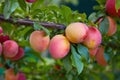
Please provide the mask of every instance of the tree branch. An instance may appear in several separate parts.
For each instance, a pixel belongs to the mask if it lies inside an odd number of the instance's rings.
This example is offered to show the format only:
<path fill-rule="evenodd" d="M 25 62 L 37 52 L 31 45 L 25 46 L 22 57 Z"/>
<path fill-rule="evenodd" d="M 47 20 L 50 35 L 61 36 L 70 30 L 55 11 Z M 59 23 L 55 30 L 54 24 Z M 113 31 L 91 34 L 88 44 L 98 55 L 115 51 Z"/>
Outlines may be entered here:
<path fill-rule="evenodd" d="M 0 21 L 7 22 L 14 24 L 20 25 L 33 26 L 34 22 L 37 22 L 35 21 L 22 19 L 13 19 L 11 16 L 9 19 L 5 19 L 5 18 L 1 13 L 0 16 Z M 65 29 L 65 25 L 61 24 L 57 24 L 50 22 L 39 22 L 39 24 L 47 28 L 51 28 L 60 29 Z"/>

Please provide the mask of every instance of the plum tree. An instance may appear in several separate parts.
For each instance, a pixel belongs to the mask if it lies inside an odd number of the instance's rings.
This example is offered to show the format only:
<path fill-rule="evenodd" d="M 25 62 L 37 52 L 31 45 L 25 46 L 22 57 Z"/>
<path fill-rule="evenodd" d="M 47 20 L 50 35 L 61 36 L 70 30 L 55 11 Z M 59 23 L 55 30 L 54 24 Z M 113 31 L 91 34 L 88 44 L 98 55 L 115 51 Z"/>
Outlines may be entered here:
<path fill-rule="evenodd" d="M 72 10 L 73 9 L 65 5 L 60 5 L 64 2 L 70 1 L 76 3 L 77 0 L 20 0 L 0 0 L 0 79 L 4 75 L 5 80 L 48 80 L 48 79 L 52 80 L 56 79 L 57 80 L 87 80 L 91 79 L 95 80 L 102 79 L 115 80 L 119 80 L 119 76 L 120 70 L 119 72 L 120 46 L 120 35 L 119 37 L 120 31 L 120 13 L 119 4 L 120 0 L 93 0 L 99 2 L 94 7 L 95 12 L 92 12 L 90 15 L 80 11 Z M 78 0 L 82 4 L 82 0 Z M 88 4 L 84 6 L 89 7 Z M 40 53 L 46 53 L 44 54 L 38 54 Z M 79 5 L 82 7 L 84 5 Z"/>
<path fill-rule="evenodd" d="M 70 49 L 70 44 L 66 37 L 60 34 L 58 35 L 56 35 L 51 39 L 49 47 L 49 51 L 51 55 L 54 59 L 60 59 L 66 56 L 68 53 Z"/>

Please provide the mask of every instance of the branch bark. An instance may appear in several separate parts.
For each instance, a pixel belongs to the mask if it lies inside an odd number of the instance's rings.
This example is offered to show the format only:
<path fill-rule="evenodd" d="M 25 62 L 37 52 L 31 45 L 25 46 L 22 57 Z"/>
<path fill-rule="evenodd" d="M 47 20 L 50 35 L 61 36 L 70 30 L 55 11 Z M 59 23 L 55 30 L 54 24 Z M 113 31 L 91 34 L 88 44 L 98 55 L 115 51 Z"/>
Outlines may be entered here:
<path fill-rule="evenodd" d="M 7 22 L 14 24 L 20 25 L 33 26 L 34 22 L 35 22 L 37 21 L 30 20 L 28 19 L 29 20 L 21 19 L 17 19 L 19 18 L 15 19 L 14 20 L 11 16 L 9 19 L 5 19 L 5 18 L 1 13 L 0 15 L 0 21 Z M 47 28 L 61 29 L 65 29 L 65 25 L 61 24 L 57 24 L 52 22 L 39 22 L 39 24 Z"/>

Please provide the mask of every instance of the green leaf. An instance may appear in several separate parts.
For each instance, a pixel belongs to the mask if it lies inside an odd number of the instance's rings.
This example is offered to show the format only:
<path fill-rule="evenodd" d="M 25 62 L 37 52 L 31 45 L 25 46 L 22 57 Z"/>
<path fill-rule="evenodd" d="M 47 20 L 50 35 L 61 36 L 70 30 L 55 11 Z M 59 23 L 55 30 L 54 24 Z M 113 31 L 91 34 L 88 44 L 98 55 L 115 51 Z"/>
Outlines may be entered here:
<path fill-rule="evenodd" d="M 88 48 L 80 44 L 78 44 L 77 49 L 79 54 L 82 56 L 89 62 L 89 55 Z"/>
<path fill-rule="evenodd" d="M 9 34 L 10 36 L 13 31 L 14 33 L 15 27 L 9 23 L 2 23 L 1 25 L 4 31 L 4 34 Z"/>
<path fill-rule="evenodd" d="M 73 80 L 74 76 L 73 78 L 73 75 L 69 73 L 70 74 L 66 74 L 66 76 L 67 80 Z M 76 79 L 74 79 L 74 80 L 75 80 Z"/>
<path fill-rule="evenodd" d="M 117 13 L 120 8 L 120 0 L 116 0 L 116 6 L 115 4 L 116 9 Z"/>
<path fill-rule="evenodd" d="M 42 61 L 44 62 L 42 63 L 46 63 L 45 59 L 40 55 L 40 53 L 33 51 L 35 50 L 30 49 L 30 51 L 28 53 L 29 55 L 32 54 L 37 57 Z M 33 57 L 32 55 L 31 57 Z"/>
<path fill-rule="evenodd" d="M 8 19 L 10 15 L 10 8 L 11 4 L 10 6 L 10 0 L 5 0 L 5 4 L 4 11 L 3 13 L 6 19 Z"/>
<path fill-rule="evenodd" d="M 0 68 L 0 76 L 4 74 L 5 69 L 4 68 Z"/>
<path fill-rule="evenodd" d="M 18 41 L 19 46 L 29 46 L 29 41 L 22 38 L 19 38 Z"/>
<path fill-rule="evenodd" d="M 36 16 L 36 14 L 38 14 L 42 11 L 40 9 L 36 9 L 31 12 L 32 15 L 30 16 Z M 39 16 L 40 16 L 40 15 L 39 14 Z"/>
<path fill-rule="evenodd" d="M 39 9 L 40 9 L 40 7 L 44 1 L 45 0 L 37 0 L 36 2 L 32 4 L 31 8 L 32 10 Z"/>
<path fill-rule="evenodd" d="M 66 23 L 64 24 L 67 24 L 71 22 L 71 19 L 72 11 L 69 7 L 65 6 L 63 6 L 61 7 L 61 11 L 63 18 L 63 19 Z"/>
<path fill-rule="evenodd" d="M 106 0 L 95 0 L 100 4 L 105 4 L 106 2 Z"/>
<path fill-rule="evenodd" d="M 72 58 L 76 68 L 77 68 L 78 74 L 79 74 L 83 71 L 83 67 L 84 65 L 80 58 L 80 57 L 77 53 L 75 49 L 76 48 L 71 45 Z"/>
<path fill-rule="evenodd" d="M 66 71 L 69 72 L 72 68 L 70 57 L 69 55 L 63 59 L 63 64 L 65 65 L 63 65 Z"/>
<path fill-rule="evenodd" d="M 86 20 L 87 15 L 84 13 L 79 13 L 76 11 L 74 11 L 71 16 L 71 18 L 70 16 L 71 22 L 85 22 Z"/>
<path fill-rule="evenodd" d="M 70 0 L 72 4 L 77 5 L 79 4 L 79 1 L 77 0 Z"/>
<path fill-rule="evenodd" d="M 109 26 L 109 22 L 107 17 L 105 18 L 104 18 L 102 22 L 100 24 L 99 29 L 102 34 L 106 34 L 108 32 Z"/>
<path fill-rule="evenodd" d="M 15 10 L 18 6 L 18 2 L 17 4 L 16 0 L 5 0 L 5 4 L 4 8 L 3 13 L 5 17 L 5 19 L 8 19 L 10 17 L 11 13 L 15 11 Z"/>
<path fill-rule="evenodd" d="M 96 13 L 94 11 L 93 14 L 92 12 L 88 18 L 90 21 L 95 22 L 97 20 Z"/>
<path fill-rule="evenodd" d="M 48 29 L 40 25 L 39 22 L 35 22 L 34 25 L 34 29 L 37 30 L 41 30 L 41 29 L 45 31 L 47 34 L 48 35 L 50 35 L 50 33 Z"/>
<path fill-rule="evenodd" d="M 25 28 L 21 31 L 19 32 L 19 36 L 24 37 L 26 33 L 32 29 L 32 27 L 27 27 Z"/>
<path fill-rule="evenodd" d="M 103 17 L 101 16 L 105 16 L 105 14 L 100 12 L 95 13 L 97 12 L 93 12 L 93 14 L 92 12 L 88 18 L 88 20 L 93 21 L 91 22 L 96 22 L 98 18 Z"/>
<path fill-rule="evenodd" d="M 38 22 L 35 22 L 34 25 L 34 29 L 36 30 L 40 30 L 40 27 L 38 26 L 40 26 Z"/>
<path fill-rule="evenodd" d="M 18 0 L 19 5 L 21 8 L 22 9 L 25 11 L 26 11 L 27 6 L 25 2 L 25 0 Z"/>
<path fill-rule="evenodd" d="M 5 60 L 4 60 L 3 56 L 0 56 L 0 64 L 4 64 Z"/>
<path fill-rule="evenodd" d="M 111 59 L 110 58 L 109 54 L 105 53 L 104 54 L 105 59 L 107 62 Z"/>

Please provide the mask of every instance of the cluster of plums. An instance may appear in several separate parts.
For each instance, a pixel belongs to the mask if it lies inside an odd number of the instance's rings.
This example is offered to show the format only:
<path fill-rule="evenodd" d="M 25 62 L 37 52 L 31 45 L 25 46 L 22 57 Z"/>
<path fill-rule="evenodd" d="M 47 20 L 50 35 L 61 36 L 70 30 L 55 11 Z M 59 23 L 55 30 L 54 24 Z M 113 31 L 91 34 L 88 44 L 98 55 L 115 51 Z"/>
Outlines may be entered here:
<path fill-rule="evenodd" d="M 8 35 L 4 35 L 2 27 L 0 27 L 0 57 L 3 56 L 5 60 L 10 59 L 8 60 L 15 61 L 21 59 L 24 55 L 24 49 L 18 45 L 16 41 L 10 39 Z M 25 78 L 25 74 L 19 71 L 17 74 L 14 73 L 14 69 L 12 68 L 10 68 L 6 70 L 5 73 L 5 80 L 27 80 Z M 3 67 L 4 64 L 0 63 L 2 65 L 0 67 Z"/>
<path fill-rule="evenodd" d="M 18 45 L 16 41 L 10 39 L 8 35 L 4 35 L 3 30 L 4 29 L 0 28 L 0 55 L 3 55 L 5 59 L 9 59 L 15 61 L 21 59 L 24 55 L 24 49 Z"/>
<path fill-rule="evenodd" d="M 70 24 L 66 27 L 65 31 L 65 35 L 61 34 L 58 34 L 51 38 L 53 39 L 50 39 L 49 35 L 46 35 L 46 33 L 44 31 L 40 30 L 33 31 L 30 36 L 30 44 L 33 49 L 38 52 L 42 52 L 46 50 L 48 48 L 49 51 L 51 55 L 54 59 L 59 59 L 63 58 L 69 53 L 70 49 L 70 43 L 74 43 L 76 44 L 80 43 L 86 46 L 89 50 L 90 55 L 92 56 L 96 56 L 99 63 L 100 62 L 101 64 L 101 58 L 102 60 L 101 56 L 102 58 L 103 56 L 104 59 L 104 54 L 102 54 L 98 55 L 97 56 L 96 53 L 100 53 L 102 52 L 104 53 L 104 50 L 103 46 L 100 45 L 102 41 L 102 37 L 101 33 L 98 28 L 97 28 L 93 26 L 88 26 L 84 23 L 80 22 L 75 22 Z M 109 28 L 107 34 L 106 32 L 106 36 L 112 36 L 116 31 L 116 27 L 117 29 L 115 21 L 109 16 L 107 16 L 107 18 L 109 22 Z M 102 22 L 103 18 L 102 18 L 97 22 L 100 24 Z M 106 64 L 105 59 L 102 63 L 103 66 L 104 65 Z M 100 58 L 99 57 L 100 55 L 101 57 Z"/>
<path fill-rule="evenodd" d="M 98 63 L 102 65 L 106 65 L 107 63 L 104 57 L 104 48 L 101 44 L 102 40 L 101 32 L 98 30 L 101 28 L 99 28 L 100 23 L 104 20 L 104 17 L 103 17 L 99 19 L 97 23 L 98 23 L 98 28 L 97 28 L 93 26 L 89 26 L 84 23 L 79 22 L 75 22 L 68 25 L 65 30 L 65 35 L 61 34 L 55 35 L 51 40 L 48 34 L 47 36 L 46 33 L 44 31 L 40 30 L 32 32 L 30 36 L 30 44 L 33 49 L 38 52 L 42 52 L 46 50 L 48 48 L 49 51 L 51 55 L 54 59 L 59 59 L 63 58 L 69 53 L 70 49 L 70 43 L 74 43 L 76 44 L 80 43 L 86 46 L 88 49 L 91 57 L 92 57 L 96 56 L 95 57 Z M 106 6 L 106 11 L 109 15 L 116 16 L 120 16 L 120 10 L 119 8 L 117 12 L 115 8 L 116 0 L 107 0 L 106 3 L 105 8 Z M 116 33 L 117 27 L 116 23 L 112 17 L 108 16 L 106 16 L 107 19 L 109 23 L 108 22 L 109 26 L 108 31 L 105 35 L 107 36 L 111 36 Z"/>

